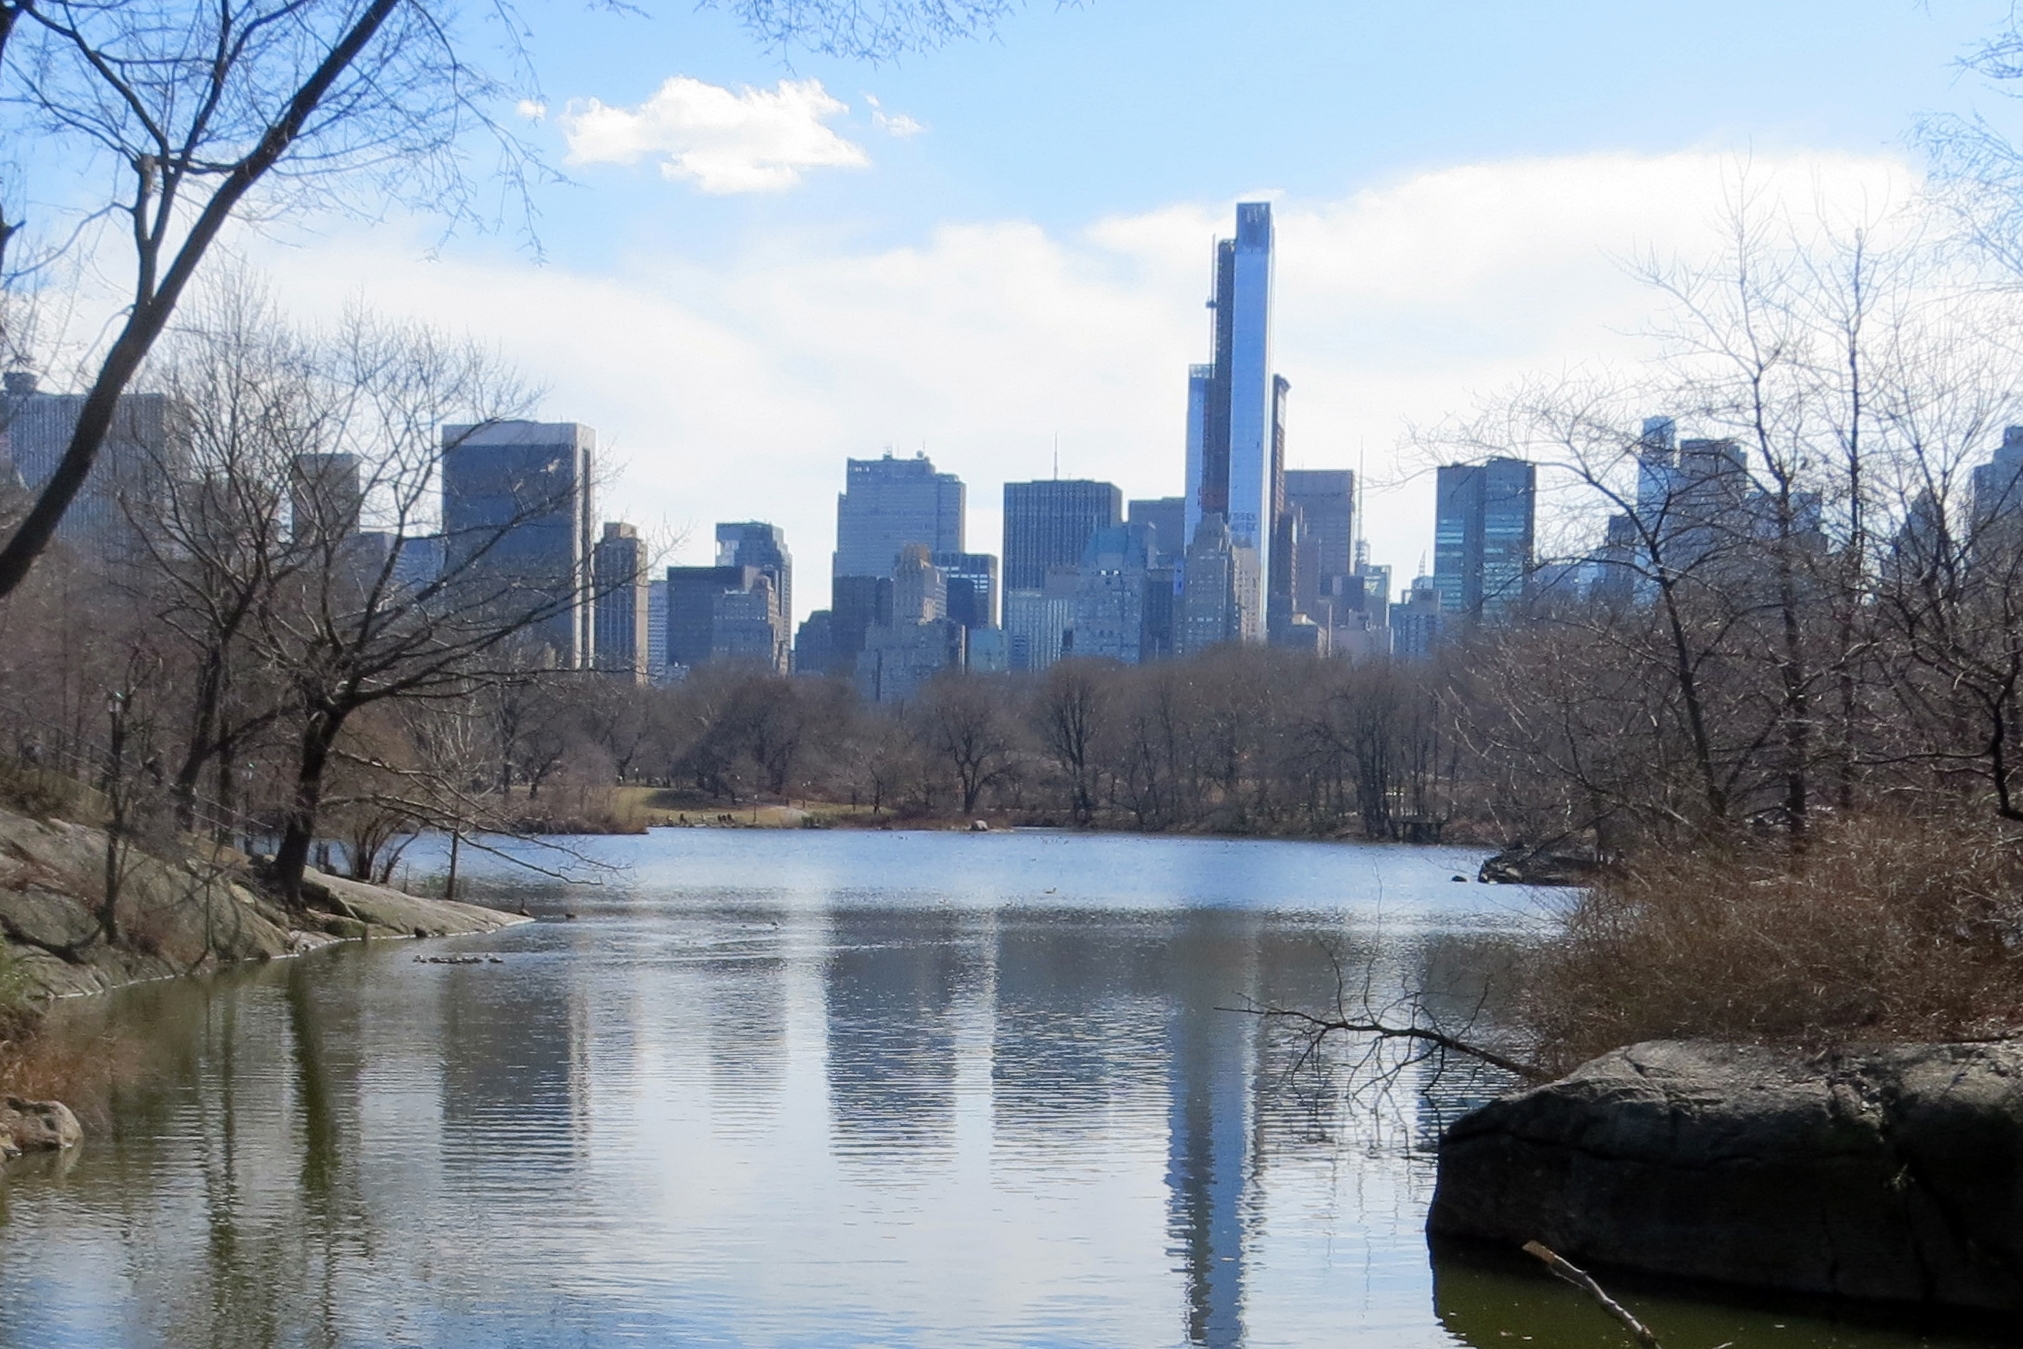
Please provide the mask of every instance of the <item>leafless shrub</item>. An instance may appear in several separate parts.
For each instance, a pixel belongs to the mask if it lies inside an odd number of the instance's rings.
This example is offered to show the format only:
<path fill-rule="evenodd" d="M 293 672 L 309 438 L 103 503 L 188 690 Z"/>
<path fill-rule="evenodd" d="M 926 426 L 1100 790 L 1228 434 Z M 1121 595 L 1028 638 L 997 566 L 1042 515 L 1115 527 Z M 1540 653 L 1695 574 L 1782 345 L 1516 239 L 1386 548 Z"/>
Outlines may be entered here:
<path fill-rule="evenodd" d="M 1693 1036 L 1745 1041 L 1947 1040 L 2003 1034 L 2023 1013 L 2023 860 L 2013 840 L 1984 825 L 1870 818 L 1823 824 L 1802 853 L 1752 842 L 1649 852 L 1566 901 L 1558 934 L 1541 953 L 1516 1014 L 1536 1037 L 1540 1063 L 1561 1070 L 1616 1046 L 1650 1039 Z"/>

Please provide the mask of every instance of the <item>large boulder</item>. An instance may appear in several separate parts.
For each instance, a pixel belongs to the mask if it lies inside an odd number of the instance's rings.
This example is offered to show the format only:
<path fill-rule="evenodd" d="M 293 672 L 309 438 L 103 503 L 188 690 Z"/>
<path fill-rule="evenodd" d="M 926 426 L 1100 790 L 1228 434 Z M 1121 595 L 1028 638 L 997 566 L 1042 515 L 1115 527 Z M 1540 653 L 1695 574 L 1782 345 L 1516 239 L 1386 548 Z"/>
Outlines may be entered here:
<path fill-rule="evenodd" d="M 1819 1055 L 1773 1047 L 1654 1041 L 1615 1051 L 1555 1082 L 1497 1100 L 1458 1119 L 1442 1138 L 1429 1232 L 1512 1245 L 1536 1239 L 1577 1261 L 1763 1289 L 1959 1308 L 2023 1312 L 2023 1048 L 2006 1043 L 1893 1046 Z"/>
<path fill-rule="evenodd" d="M 82 1140 L 82 1130 L 73 1113 L 60 1102 L 27 1100 L 9 1096 L 0 1101 L 0 1159 L 29 1152 L 59 1151 L 76 1146 Z"/>
<path fill-rule="evenodd" d="M 1580 886 L 1591 882 L 1600 866 L 1593 854 L 1577 847 L 1555 844 L 1533 845 L 1518 841 L 1508 844 L 1496 854 L 1484 860 L 1478 871 L 1478 882 L 1543 886 Z"/>

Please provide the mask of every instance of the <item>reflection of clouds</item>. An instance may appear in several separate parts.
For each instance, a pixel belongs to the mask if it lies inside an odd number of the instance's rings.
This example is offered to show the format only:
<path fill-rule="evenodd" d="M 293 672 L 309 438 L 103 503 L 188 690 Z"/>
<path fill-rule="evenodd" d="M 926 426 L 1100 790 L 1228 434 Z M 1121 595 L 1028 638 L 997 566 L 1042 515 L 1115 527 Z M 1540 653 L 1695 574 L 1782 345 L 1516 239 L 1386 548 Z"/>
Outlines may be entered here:
<path fill-rule="evenodd" d="M 950 1145 L 955 1109 L 955 1003 L 975 974 L 975 954 L 959 946 L 955 919 L 949 915 L 848 910 L 835 916 L 833 931 L 836 944 L 827 966 L 828 1070 L 831 1115 L 839 1154 L 872 1165 L 892 1165 L 896 1153 L 945 1152 Z M 906 1184 L 911 1168 L 899 1166 L 892 1180 Z"/>
<path fill-rule="evenodd" d="M 1131 1109 L 1158 1087 L 1162 1057 L 1156 1008 L 1160 950 L 1154 925 L 1095 921 L 1086 916 L 1044 919 L 1015 916 L 1002 921 L 997 946 L 995 1030 L 991 1061 L 995 1141 L 1007 1158 L 1025 1156 L 1037 1165 L 1083 1155 L 1116 1126 L 1112 1112 Z"/>

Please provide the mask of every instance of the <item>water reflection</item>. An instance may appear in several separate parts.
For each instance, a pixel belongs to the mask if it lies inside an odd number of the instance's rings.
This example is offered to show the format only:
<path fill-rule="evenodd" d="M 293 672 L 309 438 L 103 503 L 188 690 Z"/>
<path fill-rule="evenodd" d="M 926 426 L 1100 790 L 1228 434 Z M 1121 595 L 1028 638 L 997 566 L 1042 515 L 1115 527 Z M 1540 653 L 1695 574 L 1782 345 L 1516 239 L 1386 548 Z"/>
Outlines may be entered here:
<path fill-rule="evenodd" d="M 1254 926 L 1248 916 L 1211 912 L 1193 913 L 1170 941 L 1170 965 L 1175 993 L 1168 1019 L 1168 1148 L 1169 1226 L 1186 1280 L 1186 1330 L 1189 1343 L 1223 1349 L 1243 1344 L 1245 1179 L 1250 1169 L 1253 1103 L 1258 1082 L 1256 1051 L 1260 1023 L 1223 1009 L 1254 1004 L 1258 974 Z"/>
<path fill-rule="evenodd" d="M 1559 1349 L 1617 1349 L 1626 1342 L 1621 1326 L 1600 1312 L 1579 1290 L 1540 1276 L 1510 1254 L 1442 1244 L 1433 1261 L 1435 1307 L 1441 1323 L 1457 1343 L 1480 1349 L 1504 1349 L 1527 1340 Z M 1783 1349 L 1908 1349 L 1912 1346 L 1976 1346 L 1985 1349 L 2015 1341 L 1991 1327 L 1924 1328 L 1912 1321 L 1863 1323 L 1840 1320 L 1823 1308 L 1770 1304 L 1754 1308 L 1709 1301 L 1688 1300 L 1625 1276 L 1609 1275 L 1610 1292 L 1633 1307 L 1664 1344 L 1748 1346 L 1773 1343 Z"/>
<path fill-rule="evenodd" d="M 950 1150 L 955 1130 L 957 1017 L 982 994 L 975 925 L 943 913 L 911 914 L 872 910 L 839 912 L 831 922 L 832 951 L 826 968 L 826 1057 L 831 1124 L 840 1153 L 880 1168 L 894 1155 L 908 1155 L 916 1166 Z M 892 1177 L 894 1183 L 907 1183 L 903 1172 Z"/>
<path fill-rule="evenodd" d="M 74 1158 L 17 1164 L 0 1178 L 0 1345 L 735 1345 L 1253 1345 L 1585 1343 L 1581 1311 L 1535 1278 L 1429 1262 L 1420 1232 L 1430 1179 L 1425 1132 L 1485 1084 L 1425 1094 L 1416 1068 L 1381 1109 L 1287 1079 L 1294 1051 L 1230 1005 L 1330 999 L 1344 970 L 1380 989 L 1432 988 L 1455 1009 L 1484 1007 L 1482 978 L 1522 937 L 1523 917 L 1485 908 L 1487 890 L 1449 886 L 1455 860 L 1437 853 L 1191 840 L 712 835 L 608 841 L 626 879 L 588 897 L 520 885 L 505 902 L 584 916 L 458 943 L 504 962 L 463 967 L 416 963 L 409 945 L 347 950 L 205 983 L 154 986 L 68 1009 L 69 1033 L 86 1041 L 112 1025 L 154 1068 L 117 1101 L 116 1124 Z M 1750 1344 L 1771 1322 L 1744 1318 L 1700 1342 Z"/>

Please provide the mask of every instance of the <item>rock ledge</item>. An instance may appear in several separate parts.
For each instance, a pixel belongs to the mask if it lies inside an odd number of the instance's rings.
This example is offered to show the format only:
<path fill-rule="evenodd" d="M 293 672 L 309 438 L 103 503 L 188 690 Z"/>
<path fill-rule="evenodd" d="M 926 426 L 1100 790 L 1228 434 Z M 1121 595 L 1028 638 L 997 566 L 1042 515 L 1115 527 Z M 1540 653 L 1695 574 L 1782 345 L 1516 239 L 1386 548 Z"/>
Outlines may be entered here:
<path fill-rule="evenodd" d="M 1795 1049 L 1653 1041 L 1613 1052 L 1552 1083 L 1500 1099 L 1457 1120 L 1443 1137 L 1428 1232 L 1516 1245 L 1536 1239 L 1578 1261 L 1767 1290 L 1975 1310 L 2023 1312 L 2023 1047 L 2013 1043 L 1890 1046 L 1813 1056 Z"/>
<path fill-rule="evenodd" d="M 82 1139 L 82 1130 L 73 1113 L 60 1102 L 27 1100 L 10 1096 L 0 1100 L 0 1161 L 29 1152 L 60 1151 L 76 1146 Z"/>

